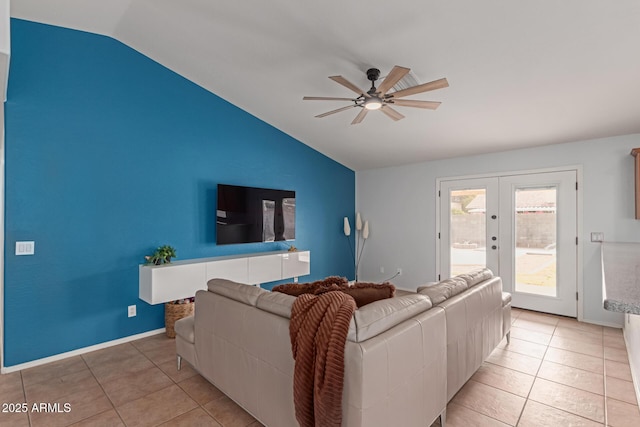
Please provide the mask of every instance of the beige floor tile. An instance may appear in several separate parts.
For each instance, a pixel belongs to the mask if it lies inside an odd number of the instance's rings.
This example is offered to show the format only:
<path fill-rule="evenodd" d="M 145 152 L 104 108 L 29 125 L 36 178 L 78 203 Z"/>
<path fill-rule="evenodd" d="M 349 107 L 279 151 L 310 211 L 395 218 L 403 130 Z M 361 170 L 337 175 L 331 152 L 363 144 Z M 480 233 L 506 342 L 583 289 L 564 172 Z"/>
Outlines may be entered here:
<path fill-rule="evenodd" d="M 602 358 L 603 354 L 604 348 L 602 344 L 592 344 L 583 342 L 557 336 L 554 336 L 551 340 L 549 346 L 575 352 L 589 355 L 594 357 L 598 357 Z"/>
<path fill-rule="evenodd" d="M 97 380 L 102 384 L 122 378 L 125 378 L 137 372 L 154 367 L 154 364 L 146 356 L 136 351 L 137 352 L 125 360 L 113 360 L 107 361 L 101 364 L 95 365 L 90 368 Z"/>
<path fill-rule="evenodd" d="M 25 385 L 31 385 L 36 383 L 48 381 L 84 370 L 88 370 L 88 367 L 81 356 L 76 356 L 57 361 L 43 365 L 23 370 L 22 373 L 23 380 Z"/>
<path fill-rule="evenodd" d="M 538 372 L 537 377 L 569 386 L 604 396 L 604 375 L 594 373 L 580 369 L 544 360 Z"/>
<path fill-rule="evenodd" d="M 185 392 L 176 385 L 173 385 L 166 388 L 125 404 L 116 408 L 127 427 L 146 426 L 154 426 L 170 420 L 178 416 L 188 412 L 198 406 Z"/>
<path fill-rule="evenodd" d="M 542 323 L 538 321 L 533 321 L 523 317 L 525 315 L 522 315 L 514 322 L 512 326 L 528 330 L 542 333 L 551 335 L 554 333 L 556 326 L 551 324 L 546 323 Z"/>
<path fill-rule="evenodd" d="M 603 334 L 603 328 L 602 326 L 584 322 L 580 322 L 575 319 L 561 318 L 558 323 L 558 326 L 581 330 L 584 331 L 599 334 Z"/>
<path fill-rule="evenodd" d="M 638 406 L 629 404 L 615 399 L 607 399 L 607 421 L 609 426 L 614 427 L 636 427 L 640 426 L 640 413 Z"/>
<path fill-rule="evenodd" d="M 615 348 L 611 347 L 604 347 L 604 359 L 611 360 L 622 363 L 629 363 L 629 361 L 626 349 Z"/>
<path fill-rule="evenodd" d="M 453 399 L 452 402 L 510 425 L 515 426 L 518 420 L 526 399 L 493 387 L 471 380 L 469 380 Z"/>
<path fill-rule="evenodd" d="M 575 427 L 594 427 L 603 426 L 603 424 L 554 408 L 528 399 L 517 427 L 545 427 L 543 426 L 554 427 L 568 426 Z"/>
<path fill-rule="evenodd" d="M 102 412 L 112 409 L 112 405 L 98 384 L 96 384 L 91 388 L 68 395 L 60 399 L 50 400 L 45 403 L 57 404 L 61 408 L 63 412 L 31 412 L 30 415 L 32 427 L 44 426 L 45 427 L 66 426 L 86 419 Z M 64 412 L 64 405 L 69 404 L 70 412 Z"/>
<path fill-rule="evenodd" d="M 256 420 L 247 426 L 248 427 L 266 427 L 263 424 Z"/>
<path fill-rule="evenodd" d="M 607 377 L 606 382 L 606 394 L 607 398 L 611 398 L 626 402 L 635 405 L 639 404 L 636 398 L 635 390 L 632 382 L 612 377 Z"/>
<path fill-rule="evenodd" d="M 153 348 L 141 352 L 154 363 L 158 365 L 168 361 L 175 361 L 176 357 L 176 353 L 175 340 L 169 340 L 162 342 L 157 346 Z"/>
<path fill-rule="evenodd" d="M 526 398 L 533 384 L 535 377 L 518 371 L 489 363 L 484 363 L 471 378 L 476 381 Z"/>
<path fill-rule="evenodd" d="M 445 422 L 446 427 L 506 427 L 509 425 L 502 422 L 465 407 L 452 402 L 447 405 L 446 424 Z"/>
<path fill-rule="evenodd" d="M 158 368 L 154 366 L 137 372 L 133 372 L 127 376 L 123 376 L 114 380 L 103 383 L 102 386 L 113 405 L 117 407 L 151 393 L 161 390 L 175 383 Z"/>
<path fill-rule="evenodd" d="M 53 378 L 46 381 L 31 384 L 24 387 L 27 400 L 29 403 L 38 402 L 49 402 L 66 396 L 72 394 L 84 391 L 98 386 L 97 382 L 90 371 L 86 369 L 57 378 Z"/>
<path fill-rule="evenodd" d="M 27 412 L 13 412 L 9 413 L 0 413 L 0 427 L 29 427 L 29 420 Z M 4 401 L 0 401 L 3 403 L 8 403 L 10 402 Z"/>
<path fill-rule="evenodd" d="M 528 311 L 524 311 L 520 314 L 519 319 L 524 319 L 540 323 L 544 323 L 555 326 L 559 323 L 560 318 L 554 315 L 547 314 Z"/>
<path fill-rule="evenodd" d="M 212 400 L 222 397 L 223 393 L 212 384 L 200 375 L 196 375 L 177 384 L 189 395 L 189 396 L 199 404 L 203 405 Z"/>
<path fill-rule="evenodd" d="M 623 332 L 622 328 L 603 327 L 603 332 L 605 335 L 616 336 L 623 336 Z"/>
<path fill-rule="evenodd" d="M 14 372 L 12 373 L 0 375 L 0 403 L 12 402 L 16 403 L 20 402 L 24 402 L 23 384 L 20 372 Z"/>
<path fill-rule="evenodd" d="M 71 427 L 123 427 L 125 426 L 115 409 L 111 409 L 106 411 L 85 419 L 77 423 L 71 425 Z"/>
<path fill-rule="evenodd" d="M 631 371 L 628 363 L 617 362 L 610 360 L 605 360 L 605 372 L 607 377 L 613 377 L 629 381 L 632 381 Z"/>
<path fill-rule="evenodd" d="M 626 344 L 622 335 L 609 335 L 605 334 L 603 338 L 603 342 L 606 348 L 607 347 L 611 347 L 615 348 L 626 349 Z"/>
<path fill-rule="evenodd" d="M 244 427 L 255 421 L 255 418 L 248 413 L 242 408 L 225 395 L 202 406 L 214 419 L 225 427 Z"/>
<path fill-rule="evenodd" d="M 535 376 L 542 360 L 529 356 L 501 349 L 495 349 L 487 359 L 487 362 L 507 368 L 513 369 L 526 374 Z"/>
<path fill-rule="evenodd" d="M 161 427 L 191 427 L 195 426 L 200 427 L 221 427 L 223 426 L 216 421 L 206 412 L 201 408 L 199 407 L 162 424 Z"/>
<path fill-rule="evenodd" d="M 182 360 L 182 364 L 180 372 L 177 369 L 177 365 L 175 359 L 158 365 L 159 368 L 175 382 L 180 382 L 186 379 L 199 374 L 191 367 L 191 365 L 184 360 Z"/>
<path fill-rule="evenodd" d="M 604 335 L 565 327 L 557 327 L 553 335 L 556 336 L 573 340 L 587 343 L 602 346 L 603 344 L 603 336 Z"/>
<path fill-rule="evenodd" d="M 552 335 L 543 333 L 520 328 L 518 327 L 512 326 L 510 330 L 511 338 L 519 339 L 539 344 L 548 345 L 551 340 Z"/>
<path fill-rule="evenodd" d="M 144 353 L 151 350 L 161 347 L 167 343 L 172 343 L 175 347 L 175 339 L 168 338 L 165 333 L 155 335 L 131 342 L 131 344 L 139 350 L 139 351 Z"/>
<path fill-rule="evenodd" d="M 85 354 L 81 356 L 89 367 L 100 366 L 107 364 L 111 364 L 119 362 L 125 362 L 130 358 L 142 355 L 131 343 L 125 343 L 111 347 L 110 347 Z"/>
<path fill-rule="evenodd" d="M 539 378 L 538 377 L 535 381 L 530 394 L 529 399 L 579 416 L 587 418 L 600 423 L 604 423 L 604 397 L 599 395 Z"/>
<path fill-rule="evenodd" d="M 598 374 L 604 374 L 603 363 L 603 357 L 596 357 L 561 349 L 549 347 L 545 355 L 544 360 L 548 360 L 557 363 L 585 370 Z"/>
<path fill-rule="evenodd" d="M 499 348 L 518 353 L 542 359 L 547 351 L 547 346 L 519 339 L 512 337 L 509 344 L 505 337 L 502 341 L 497 347 Z"/>

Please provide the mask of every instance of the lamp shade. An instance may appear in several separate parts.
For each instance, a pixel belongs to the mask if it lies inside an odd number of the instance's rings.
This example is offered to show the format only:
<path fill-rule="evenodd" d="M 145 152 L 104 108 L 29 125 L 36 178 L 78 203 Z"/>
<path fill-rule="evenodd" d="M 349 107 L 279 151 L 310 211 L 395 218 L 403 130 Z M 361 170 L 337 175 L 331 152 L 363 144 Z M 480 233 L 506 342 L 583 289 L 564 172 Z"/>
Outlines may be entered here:
<path fill-rule="evenodd" d="M 362 237 L 365 239 L 367 239 L 369 236 L 369 226 L 368 221 L 365 221 L 362 233 Z"/>
<path fill-rule="evenodd" d="M 362 222 L 360 213 L 358 212 L 356 215 L 356 220 L 355 227 L 356 225 L 356 230 L 359 231 L 362 229 Z"/>
<path fill-rule="evenodd" d="M 347 217 L 344 217 L 344 232 L 345 236 L 350 236 L 351 230 L 349 222 Z"/>

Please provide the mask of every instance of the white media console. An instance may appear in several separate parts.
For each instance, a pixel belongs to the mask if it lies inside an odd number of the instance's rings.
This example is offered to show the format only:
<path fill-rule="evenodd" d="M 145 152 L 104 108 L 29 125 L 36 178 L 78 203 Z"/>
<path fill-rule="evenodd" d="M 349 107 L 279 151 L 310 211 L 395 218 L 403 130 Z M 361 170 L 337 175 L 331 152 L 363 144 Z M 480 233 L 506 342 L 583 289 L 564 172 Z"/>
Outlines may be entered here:
<path fill-rule="evenodd" d="M 310 274 L 310 251 L 289 252 L 284 251 L 225 256 L 219 257 L 184 260 L 162 265 L 139 265 L 139 298 L 150 304 L 158 304 L 194 296 L 197 290 L 206 289 L 208 280 L 215 278 L 222 278 L 248 284 L 257 285 L 278 280 L 294 278 Z"/>

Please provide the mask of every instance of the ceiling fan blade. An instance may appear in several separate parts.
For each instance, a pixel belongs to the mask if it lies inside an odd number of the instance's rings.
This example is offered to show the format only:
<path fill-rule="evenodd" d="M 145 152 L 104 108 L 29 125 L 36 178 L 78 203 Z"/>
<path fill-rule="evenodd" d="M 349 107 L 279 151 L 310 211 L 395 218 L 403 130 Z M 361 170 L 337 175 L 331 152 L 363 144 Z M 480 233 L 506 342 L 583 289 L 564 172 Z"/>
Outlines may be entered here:
<path fill-rule="evenodd" d="M 389 117 L 395 121 L 397 121 L 405 117 L 405 116 L 400 113 L 387 105 L 383 105 L 381 109 L 379 110 L 381 111 Z"/>
<path fill-rule="evenodd" d="M 399 99 L 392 101 L 392 105 L 399 106 L 413 107 L 427 109 L 435 110 L 440 106 L 441 102 L 427 101 L 411 100 L 407 100 Z"/>
<path fill-rule="evenodd" d="M 357 115 L 351 123 L 352 125 L 360 123 L 363 121 L 369 110 L 365 108 L 362 108 L 358 115 Z"/>
<path fill-rule="evenodd" d="M 356 107 L 356 105 L 350 105 L 345 107 L 344 107 L 334 110 L 315 116 L 316 118 L 320 118 L 343 111 L 344 111 L 351 108 Z"/>
<path fill-rule="evenodd" d="M 368 98 L 371 96 L 366 93 L 366 92 L 359 88 L 358 87 L 341 76 L 330 76 L 329 78 L 338 83 L 351 90 L 359 95 L 362 95 Z"/>
<path fill-rule="evenodd" d="M 351 101 L 355 102 L 356 100 L 351 98 L 331 97 L 319 97 L 305 96 L 304 98 L 303 96 L 303 100 L 326 100 L 347 101 Z"/>
<path fill-rule="evenodd" d="M 378 90 L 381 94 L 384 94 L 390 89 L 407 74 L 410 70 L 409 68 L 401 67 L 396 65 L 387 76 L 383 82 L 379 85 Z"/>
<path fill-rule="evenodd" d="M 387 95 L 395 99 L 411 95 L 448 87 L 449 85 L 446 78 L 441 79 L 437 80 L 427 83 L 415 86 L 392 93 Z"/>

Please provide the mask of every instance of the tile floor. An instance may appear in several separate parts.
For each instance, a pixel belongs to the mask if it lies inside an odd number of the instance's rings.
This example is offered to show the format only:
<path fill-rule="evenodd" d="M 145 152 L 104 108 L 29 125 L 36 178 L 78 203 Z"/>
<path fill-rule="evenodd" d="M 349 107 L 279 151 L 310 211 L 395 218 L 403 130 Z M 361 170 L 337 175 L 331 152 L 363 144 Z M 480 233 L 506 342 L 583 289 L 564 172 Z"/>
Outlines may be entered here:
<path fill-rule="evenodd" d="M 623 338 L 619 330 L 581 323 L 571 319 L 513 309 L 512 343 L 502 342 L 478 371 L 448 405 L 447 425 L 451 427 L 514 426 L 640 426 L 640 414 L 634 392 Z M 0 376 L 0 403 L 40 402 L 60 404 L 60 413 L 33 412 L 8 414 L 0 412 L 0 426 L 210 426 L 262 426 L 258 422 L 199 375 L 185 363 L 181 372 L 175 369 L 175 343 L 162 335 L 147 338 L 26 370 Z M 71 404 L 71 412 L 64 412 L 64 403 Z"/>

